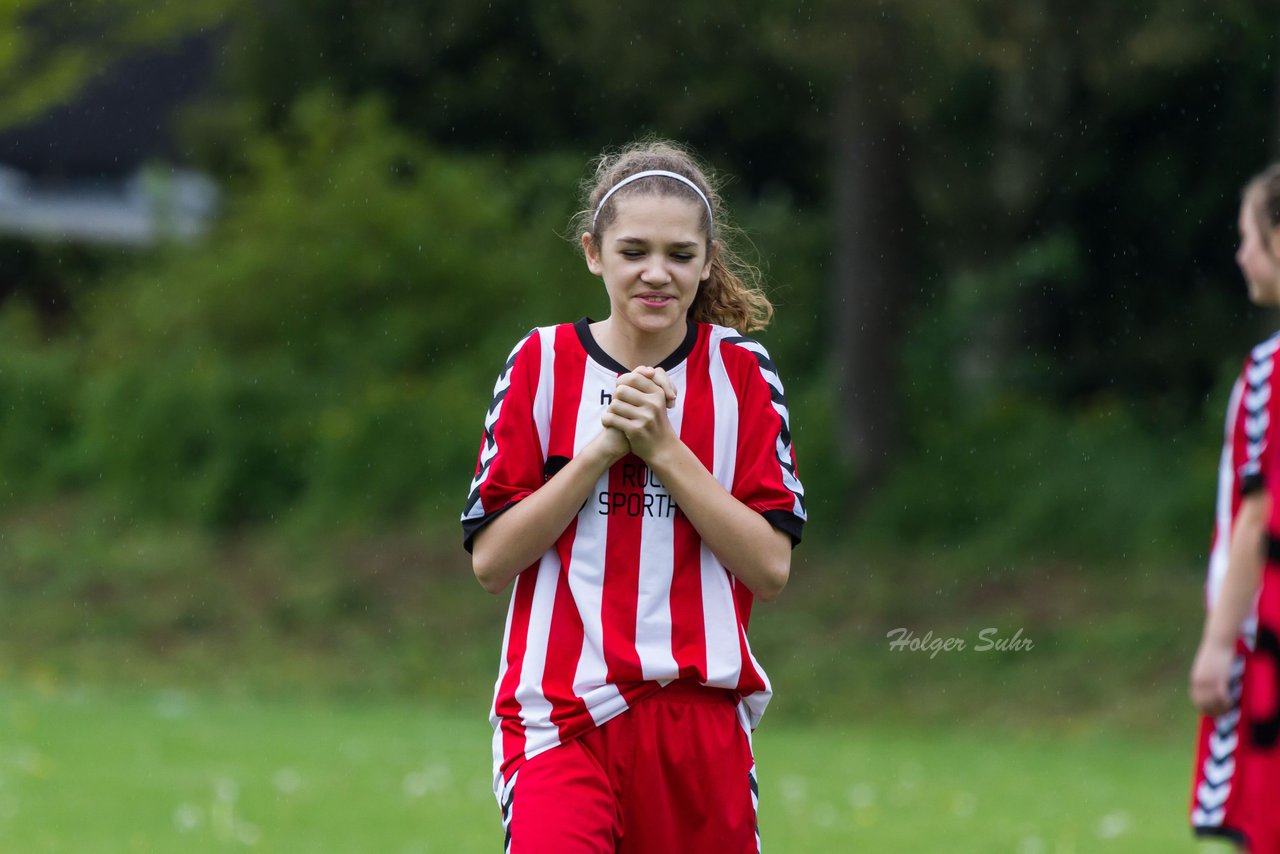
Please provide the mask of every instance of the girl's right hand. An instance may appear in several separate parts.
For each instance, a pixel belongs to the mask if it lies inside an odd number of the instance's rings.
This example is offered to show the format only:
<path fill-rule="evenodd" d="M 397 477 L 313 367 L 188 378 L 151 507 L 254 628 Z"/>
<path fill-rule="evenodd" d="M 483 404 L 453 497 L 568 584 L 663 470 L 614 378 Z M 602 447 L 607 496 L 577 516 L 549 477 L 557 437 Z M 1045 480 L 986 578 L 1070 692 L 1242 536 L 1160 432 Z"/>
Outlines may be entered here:
<path fill-rule="evenodd" d="M 1190 691 L 1193 704 L 1204 714 L 1211 716 L 1221 715 L 1230 710 L 1232 703 L 1229 686 L 1230 673 L 1236 650 L 1232 647 L 1222 647 L 1207 642 L 1202 644 L 1197 652 L 1190 675 Z"/>
<path fill-rule="evenodd" d="M 619 429 L 606 426 L 590 444 L 599 446 L 598 450 L 605 458 L 610 466 L 631 452 L 631 445 L 625 434 Z"/>

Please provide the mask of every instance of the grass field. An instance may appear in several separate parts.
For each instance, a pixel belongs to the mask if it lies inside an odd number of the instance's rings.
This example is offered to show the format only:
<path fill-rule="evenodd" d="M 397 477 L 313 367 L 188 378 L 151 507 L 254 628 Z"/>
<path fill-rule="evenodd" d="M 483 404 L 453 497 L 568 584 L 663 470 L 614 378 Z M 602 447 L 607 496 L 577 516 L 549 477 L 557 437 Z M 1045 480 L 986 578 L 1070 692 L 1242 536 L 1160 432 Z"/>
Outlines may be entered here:
<path fill-rule="evenodd" d="M 425 708 L 402 699 L 383 702 L 264 700 L 162 691 L 149 693 L 0 686 L 0 852 L 219 852 L 246 849 L 291 852 L 484 852 L 501 850 L 501 832 L 488 781 L 488 727 L 481 709 Z M 881 724 L 836 729 L 766 720 L 755 741 L 761 775 L 762 831 L 768 852 L 906 851 L 935 852 L 1196 852 L 1182 824 L 1191 734 L 1186 739 L 1083 731 L 1060 735 Z"/>

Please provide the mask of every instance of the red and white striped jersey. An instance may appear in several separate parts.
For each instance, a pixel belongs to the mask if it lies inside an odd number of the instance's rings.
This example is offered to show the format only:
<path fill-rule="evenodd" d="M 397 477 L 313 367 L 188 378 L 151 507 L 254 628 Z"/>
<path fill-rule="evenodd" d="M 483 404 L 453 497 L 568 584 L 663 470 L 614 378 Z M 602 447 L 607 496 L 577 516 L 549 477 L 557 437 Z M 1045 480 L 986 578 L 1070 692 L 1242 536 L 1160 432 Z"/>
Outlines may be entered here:
<path fill-rule="evenodd" d="M 740 694 L 739 715 L 749 732 L 757 724 L 771 695 L 770 681 L 752 654 L 746 634 L 754 598 L 705 545 L 659 481 L 638 456 L 627 455 L 602 475 L 579 513 L 542 558 L 517 575 L 508 612 L 493 706 L 495 791 L 531 757 L 597 727 L 672 680 L 685 678 Z M 668 415 L 673 428 L 724 488 L 798 542 L 806 516 L 803 488 L 797 478 L 783 387 L 769 355 L 760 344 L 726 327 L 692 323 L 681 347 L 661 364 L 679 394 Z M 498 379 L 487 415 L 478 463 L 462 519 L 466 548 L 482 525 L 537 489 L 603 429 L 600 420 L 624 368 L 598 347 L 585 320 L 533 330 L 516 346 Z"/>
<path fill-rule="evenodd" d="M 1268 433 L 1272 419 L 1272 389 L 1276 355 L 1280 347 L 1280 332 L 1253 348 L 1231 392 L 1227 409 L 1223 446 L 1220 459 L 1214 529 L 1205 587 L 1206 605 L 1211 609 L 1216 602 L 1226 572 L 1232 528 L 1243 496 L 1263 487 L 1269 458 Z M 1245 638 L 1252 638 L 1257 617 L 1251 612 L 1242 629 Z"/>

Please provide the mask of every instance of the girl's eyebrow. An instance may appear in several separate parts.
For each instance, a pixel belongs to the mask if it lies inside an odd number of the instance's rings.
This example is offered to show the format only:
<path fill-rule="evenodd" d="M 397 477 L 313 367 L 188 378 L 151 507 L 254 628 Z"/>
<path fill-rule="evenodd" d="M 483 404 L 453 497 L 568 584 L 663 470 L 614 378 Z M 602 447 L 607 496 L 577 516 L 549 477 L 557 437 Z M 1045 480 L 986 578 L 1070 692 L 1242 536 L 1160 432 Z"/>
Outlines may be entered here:
<path fill-rule="evenodd" d="M 649 242 L 641 238 L 625 236 L 621 236 L 615 240 L 619 243 L 624 243 L 645 245 Z M 695 247 L 699 245 L 697 241 L 680 241 L 669 244 L 672 248 L 679 248 L 681 249 Z"/>

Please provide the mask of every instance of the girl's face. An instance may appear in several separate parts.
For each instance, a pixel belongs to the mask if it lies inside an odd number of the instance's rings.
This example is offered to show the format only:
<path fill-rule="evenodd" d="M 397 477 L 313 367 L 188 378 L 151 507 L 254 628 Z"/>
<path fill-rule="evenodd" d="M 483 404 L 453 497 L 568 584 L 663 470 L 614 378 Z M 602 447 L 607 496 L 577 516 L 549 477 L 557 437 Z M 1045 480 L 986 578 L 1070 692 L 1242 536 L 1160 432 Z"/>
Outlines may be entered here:
<path fill-rule="evenodd" d="M 1238 220 L 1240 244 L 1235 256 L 1236 261 L 1246 281 L 1250 298 L 1255 304 L 1270 306 L 1280 305 L 1280 227 L 1265 233 L 1260 229 L 1255 212 L 1253 195 L 1249 194 L 1241 203 Z"/>
<path fill-rule="evenodd" d="M 603 278 L 611 305 L 611 321 L 619 322 L 644 335 L 684 335 L 687 313 L 701 283 L 710 276 L 711 261 L 702 224 L 704 208 L 698 203 L 675 196 L 653 195 L 635 195 L 615 201 L 615 218 L 602 235 L 598 248 L 588 232 L 583 234 L 582 241 L 589 271 Z"/>

